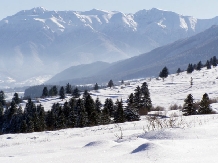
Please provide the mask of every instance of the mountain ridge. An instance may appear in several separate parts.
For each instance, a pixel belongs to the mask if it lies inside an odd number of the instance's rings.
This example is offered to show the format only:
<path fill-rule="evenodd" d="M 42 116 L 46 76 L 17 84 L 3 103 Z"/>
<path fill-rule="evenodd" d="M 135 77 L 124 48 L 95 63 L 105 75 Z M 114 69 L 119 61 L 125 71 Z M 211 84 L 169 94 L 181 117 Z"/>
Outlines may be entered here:
<path fill-rule="evenodd" d="M 107 62 L 113 62 L 129 58 L 147 52 L 161 46 L 166 45 L 180 39 L 190 37 L 205 30 L 211 26 L 218 23 L 218 17 L 211 19 L 197 19 L 191 16 L 184 16 L 173 12 L 155 9 L 147 10 L 141 10 L 133 14 L 129 13 L 127 14 L 117 11 L 108 11 L 95 9 L 88 11 L 49 11 L 41 7 L 28 10 L 23 10 L 11 16 L 6 17 L 0 21 L 0 59 L 2 64 L 0 66 L 1 70 L 10 74 L 17 81 L 25 80 L 35 76 L 49 74 L 53 75 L 73 65 L 77 65 L 91 63 L 98 61 Z"/>

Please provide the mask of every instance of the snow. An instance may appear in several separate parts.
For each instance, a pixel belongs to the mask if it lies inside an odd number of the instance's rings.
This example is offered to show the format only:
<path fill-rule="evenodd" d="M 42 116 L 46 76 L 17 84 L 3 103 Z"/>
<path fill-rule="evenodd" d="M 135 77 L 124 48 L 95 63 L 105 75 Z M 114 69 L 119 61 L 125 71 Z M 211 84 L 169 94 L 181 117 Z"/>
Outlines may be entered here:
<path fill-rule="evenodd" d="M 192 163 L 194 162 L 203 163 L 207 162 L 216 163 L 218 159 L 217 153 L 218 147 L 218 143 L 217 139 L 218 135 L 218 114 L 206 115 L 199 115 L 183 117 L 178 114 L 177 116 L 172 116 L 173 111 L 167 111 L 166 115 L 172 117 L 168 118 L 156 119 L 163 125 L 162 127 L 156 123 L 155 128 L 151 126 L 147 116 L 142 116 L 140 121 L 136 122 L 128 122 L 121 124 L 114 124 L 91 127 L 67 129 L 56 131 L 49 131 L 36 133 L 22 134 L 9 134 L 0 136 L 0 161 L 6 163 L 26 163 L 30 161 L 34 163 L 43 162 L 61 163 L 68 162 L 76 162 L 80 163 L 91 162 L 95 163 L 108 162 L 145 163 L 143 162 L 153 163 L 155 162 L 160 163 Z M 213 68 L 209 70 L 204 69 L 200 71 L 194 71 L 191 75 L 184 72 L 178 75 L 174 74 L 171 75 L 163 81 L 154 78 L 138 79 L 127 81 L 130 85 L 123 85 L 90 92 L 94 98 L 99 97 L 102 102 L 107 98 L 111 98 L 115 101 L 118 98 L 122 98 L 124 102 L 130 93 L 133 93 L 136 87 L 146 81 L 148 84 L 152 101 L 155 106 L 159 105 L 167 108 L 172 104 L 176 103 L 182 105 L 184 100 L 189 93 L 193 94 L 195 101 L 199 101 L 202 97 L 204 93 L 208 93 L 211 98 L 217 98 L 218 91 L 217 82 L 217 72 L 218 68 Z M 55 102 L 66 102 L 56 98 L 48 98 L 44 99 L 39 99 L 46 110 L 50 109 L 51 104 Z M 215 111 L 218 106 L 218 102 L 211 105 Z M 190 78 L 193 77 L 193 86 L 190 88 Z"/>

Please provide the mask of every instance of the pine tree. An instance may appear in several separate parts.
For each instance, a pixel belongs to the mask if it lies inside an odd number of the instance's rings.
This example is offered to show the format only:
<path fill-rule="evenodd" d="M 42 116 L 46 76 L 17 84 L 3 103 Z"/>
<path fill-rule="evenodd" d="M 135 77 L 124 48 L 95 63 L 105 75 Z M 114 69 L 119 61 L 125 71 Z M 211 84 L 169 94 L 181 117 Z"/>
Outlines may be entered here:
<path fill-rule="evenodd" d="M 184 101 L 184 103 L 185 101 L 184 106 L 182 111 L 185 113 L 183 114 L 187 116 L 190 115 L 195 115 L 196 113 L 196 111 L 193 105 L 194 103 L 193 104 L 194 99 L 193 101 L 193 97 L 190 93 Z"/>
<path fill-rule="evenodd" d="M 2 105 L 1 104 L 0 102 L 0 136 L 2 133 L 3 120 L 4 114 L 4 110 Z"/>
<path fill-rule="evenodd" d="M 2 106 L 6 106 L 4 105 L 6 104 L 4 91 L 1 90 L 0 93 L 0 103 Z"/>
<path fill-rule="evenodd" d="M 88 91 L 86 89 L 83 94 L 83 99 L 86 99 L 88 95 L 90 95 Z"/>
<path fill-rule="evenodd" d="M 72 95 L 73 95 L 74 98 L 79 98 L 80 96 L 80 92 L 78 88 L 76 87 L 73 91 Z"/>
<path fill-rule="evenodd" d="M 78 115 L 77 120 L 77 127 L 83 127 L 87 126 L 88 121 L 88 117 L 86 112 L 85 111 L 84 103 L 82 99 L 79 98 L 77 102 L 76 108 L 77 108 Z"/>
<path fill-rule="evenodd" d="M 21 100 L 20 99 L 18 93 L 14 93 L 14 95 L 12 99 L 15 103 L 15 104 L 19 104 Z"/>
<path fill-rule="evenodd" d="M 191 64 L 189 64 L 187 70 L 187 72 L 188 74 L 193 72 L 194 70 L 193 65 Z"/>
<path fill-rule="evenodd" d="M 56 119 L 55 120 L 55 115 L 53 111 L 48 111 L 46 117 L 46 125 L 48 130 L 54 130 L 54 126 Z"/>
<path fill-rule="evenodd" d="M 152 102 L 150 98 L 150 94 L 147 83 L 145 81 L 142 85 L 140 91 L 141 89 L 140 93 L 141 91 L 141 102 L 142 112 L 145 114 L 147 114 L 148 110 L 149 112 L 152 106 Z"/>
<path fill-rule="evenodd" d="M 96 83 L 94 87 L 94 91 L 95 89 L 97 91 L 99 88 L 98 84 Z"/>
<path fill-rule="evenodd" d="M 115 108 L 117 108 L 114 116 L 114 122 L 117 123 L 121 123 L 125 122 L 125 119 L 123 107 L 122 100 L 120 102 L 119 99 L 116 103 L 117 107 Z"/>
<path fill-rule="evenodd" d="M 65 97 L 65 91 L 63 86 L 62 86 L 59 91 L 59 93 L 60 99 L 64 99 Z"/>
<path fill-rule="evenodd" d="M 53 86 L 52 88 L 54 96 L 57 96 L 58 94 L 58 90 L 56 86 Z"/>
<path fill-rule="evenodd" d="M 26 120 L 22 120 L 21 127 L 20 129 L 21 133 L 26 133 L 27 131 L 27 127 Z"/>
<path fill-rule="evenodd" d="M 181 73 L 181 69 L 179 67 L 176 72 L 178 75 Z"/>
<path fill-rule="evenodd" d="M 132 92 L 129 96 L 128 100 L 127 101 L 127 107 L 131 109 L 135 108 L 134 107 L 134 96 Z"/>
<path fill-rule="evenodd" d="M 169 73 L 168 70 L 169 69 L 165 66 L 162 70 L 159 75 L 159 78 L 160 76 L 163 80 L 164 82 L 164 79 L 168 77 Z"/>
<path fill-rule="evenodd" d="M 100 101 L 98 97 L 95 101 L 95 110 L 96 110 L 99 115 L 101 112 L 102 103 Z"/>
<path fill-rule="evenodd" d="M 209 61 L 207 59 L 206 65 L 207 69 L 211 69 L 211 65 Z"/>
<path fill-rule="evenodd" d="M 30 133 L 34 132 L 34 124 L 32 120 L 29 120 L 28 124 L 27 125 L 27 132 Z"/>
<path fill-rule="evenodd" d="M 110 118 L 110 114 L 108 104 L 108 102 L 109 104 L 108 99 L 106 99 L 105 102 L 102 112 L 101 117 L 101 124 L 106 125 L 104 124 L 109 124 L 111 122 Z"/>
<path fill-rule="evenodd" d="M 201 61 L 199 61 L 196 67 L 196 70 L 200 71 L 202 67 L 202 65 Z"/>
<path fill-rule="evenodd" d="M 135 90 L 133 91 L 135 91 L 134 94 L 134 100 L 133 98 L 134 103 L 134 107 L 138 113 L 141 106 L 141 96 L 142 96 L 140 87 L 138 85 Z"/>
<path fill-rule="evenodd" d="M 47 97 L 49 94 L 47 87 L 45 87 L 43 88 L 42 97 Z"/>
<path fill-rule="evenodd" d="M 68 83 L 67 82 L 66 89 L 66 94 L 71 94 L 72 92 L 72 86 Z"/>
<path fill-rule="evenodd" d="M 114 84 L 112 80 L 111 79 L 108 83 L 108 87 L 110 87 L 110 88 L 114 86 Z"/>
<path fill-rule="evenodd" d="M 203 96 L 201 101 L 199 107 L 198 113 L 201 114 L 209 114 L 213 111 L 212 110 L 210 106 L 210 102 L 209 97 L 207 93 L 206 92 Z"/>
<path fill-rule="evenodd" d="M 217 60 L 215 55 L 212 59 L 212 63 L 213 67 L 216 67 L 217 65 Z"/>

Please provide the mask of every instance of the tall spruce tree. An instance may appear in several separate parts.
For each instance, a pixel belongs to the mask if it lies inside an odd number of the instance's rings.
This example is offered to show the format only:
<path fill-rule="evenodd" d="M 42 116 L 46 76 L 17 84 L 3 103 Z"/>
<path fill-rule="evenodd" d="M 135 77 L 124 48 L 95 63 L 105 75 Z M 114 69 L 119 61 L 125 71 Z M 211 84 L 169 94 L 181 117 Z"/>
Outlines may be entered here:
<path fill-rule="evenodd" d="M 210 60 L 207 60 L 206 65 L 207 69 L 211 69 L 211 65 L 209 61 Z"/>
<path fill-rule="evenodd" d="M 138 113 L 141 106 L 141 96 L 142 96 L 141 92 L 141 88 L 138 86 L 137 86 L 134 93 L 134 100 L 133 98 L 134 104 L 134 108 L 135 108 Z"/>
<path fill-rule="evenodd" d="M 65 91 L 66 89 L 66 94 L 71 94 L 72 92 L 72 86 L 68 83 L 67 83 L 66 87 Z"/>
<path fill-rule="evenodd" d="M 4 105 L 6 104 L 4 91 L 1 90 L 0 93 L 0 102 L 2 106 L 6 106 Z"/>
<path fill-rule="evenodd" d="M 178 75 L 181 73 L 181 69 L 179 67 L 176 72 Z"/>
<path fill-rule="evenodd" d="M 185 102 L 182 110 L 184 113 L 184 115 L 188 116 L 191 115 L 195 115 L 196 114 L 196 110 L 195 110 L 193 101 L 194 101 L 193 97 L 190 93 L 184 101 Z"/>
<path fill-rule="evenodd" d="M 150 112 L 150 110 L 152 106 L 152 102 L 150 96 L 150 94 L 147 83 L 145 81 L 142 85 L 140 91 L 141 89 L 140 93 L 141 91 L 141 106 L 143 110 L 141 111 L 146 114 L 149 110 Z"/>
<path fill-rule="evenodd" d="M 80 96 L 80 92 L 78 88 L 77 87 L 73 90 L 72 94 L 74 98 L 79 98 Z"/>
<path fill-rule="evenodd" d="M 202 65 L 201 61 L 199 61 L 196 67 L 196 70 L 200 71 L 202 67 Z"/>
<path fill-rule="evenodd" d="M 108 83 L 108 87 L 110 87 L 110 88 L 114 86 L 114 84 L 112 80 L 111 79 Z"/>
<path fill-rule="evenodd" d="M 193 65 L 191 64 L 189 64 L 187 70 L 187 72 L 188 74 L 193 72 L 194 70 Z"/>
<path fill-rule="evenodd" d="M 162 70 L 159 75 L 159 78 L 160 76 L 163 80 L 164 82 L 164 79 L 168 77 L 169 73 L 168 68 L 165 66 Z"/>
<path fill-rule="evenodd" d="M 121 101 L 117 100 L 116 104 L 116 108 L 117 108 L 114 115 L 114 122 L 117 123 L 121 123 L 125 122 L 125 117 L 123 108 L 122 99 Z"/>
<path fill-rule="evenodd" d="M 47 97 L 49 94 L 47 87 L 45 87 L 43 88 L 42 97 Z"/>
<path fill-rule="evenodd" d="M 65 90 L 63 86 L 62 86 L 59 91 L 59 93 L 60 99 L 64 99 L 65 97 Z"/>
<path fill-rule="evenodd" d="M 212 59 L 212 63 L 213 67 L 216 67 L 217 65 L 217 60 L 215 55 Z"/>
<path fill-rule="evenodd" d="M 98 84 L 96 83 L 94 87 L 94 91 L 95 89 L 97 91 L 99 88 Z"/>
<path fill-rule="evenodd" d="M 201 114 L 209 114 L 213 111 L 212 110 L 210 106 L 210 102 L 209 97 L 207 93 L 206 92 L 203 96 L 201 101 L 199 107 L 198 113 Z"/>
<path fill-rule="evenodd" d="M 15 104 L 19 104 L 21 102 L 21 98 L 20 100 L 18 93 L 14 93 L 14 95 L 12 99 L 15 103 Z"/>

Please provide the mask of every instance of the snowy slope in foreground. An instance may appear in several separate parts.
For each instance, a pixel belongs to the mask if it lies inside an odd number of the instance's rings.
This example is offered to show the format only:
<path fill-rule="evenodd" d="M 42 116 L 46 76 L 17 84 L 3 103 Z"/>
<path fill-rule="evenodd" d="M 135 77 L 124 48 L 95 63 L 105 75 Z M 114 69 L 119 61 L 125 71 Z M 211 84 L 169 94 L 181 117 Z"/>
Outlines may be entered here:
<path fill-rule="evenodd" d="M 151 163 L 157 162 L 158 163 L 196 163 L 194 162 L 203 163 L 207 162 L 216 163 L 218 159 L 217 153 L 218 149 L 218 115 L 213 115 L 203 115 L 184 117 L 178 117 L 172 121 L 176 124 L 173 129 L 167 127 L 163 129 L 155 128 L 154 131 L 149 130 L 149 124 L 146 117 L 141 117 L 141 121 L 137 122 L 127 122 L 123 124 L 115 124 L 83 128 L 78 128 L 27 134 L 9 134 L 0 136 L 0 162 L 9 163 L 15 162 L 18 163 L 35 163 L 42 162 L 63 163 L 72 162 L 83 163 L 90 162 L 94 163 L 107 162 L 111 162 L 142 163 L 146 162 Z M 147 81 L 150 90 L 152 101 L 155 106 L 160 105 L 167 108 L 170 104 L 178 103 L 182 105 L 184 100 L 189 93 L 193 94 L 195 101 L 200 100 L 205 92 L 209 94 L 210 98 L 216 98 L 218 93 L 217 82 L 217 67 L 210 70 L 206 70 L 196 71 L 191 74 L 182 73 L 179 75 L 170 75 L 165 81 L 153 79 Z M 122 90 L 119 85 L 113 89 L 100 90 L 97 92 L 92 91 L 93 97 L 99 97 L 102 102 L 109 97 L 114 99 L 121 98 L 125 101 L 129 94 L 134 90 L 137 85 L 142 86 L 140 84 L 146 80 L 130 81 L 130 86 L 125 86 Z M 45 107 L 47 111 L 54 102 L 65 102 L 58 99 L 42 99 L 41 102 Z M 190 79 L 192 76 L 194 85 L 190 89 Z M 124 138 L 118 139 L 121 135 L 121 130 Z M 215 110 L 218 104 L 213 104 Z M 165 118 L 164 120 L 168 121 L 170 118 Z"/>

